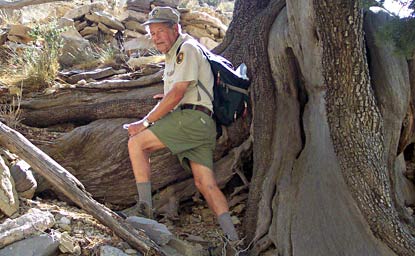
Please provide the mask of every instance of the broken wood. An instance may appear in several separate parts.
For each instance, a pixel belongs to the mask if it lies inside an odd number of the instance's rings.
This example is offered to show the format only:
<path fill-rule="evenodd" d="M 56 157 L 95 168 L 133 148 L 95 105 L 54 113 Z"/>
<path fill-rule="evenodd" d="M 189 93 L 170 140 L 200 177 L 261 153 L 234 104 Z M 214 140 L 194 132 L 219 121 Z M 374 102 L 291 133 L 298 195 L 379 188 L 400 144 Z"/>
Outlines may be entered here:
<path fill-rule="evenodd" d="M 127 223 L 117 216 L 108 208 L 95 201 L 85 189 L 83 185 L 71 174 L 51 158 L 30 142 L 24 136 L 0 122 L 0 144 L 6 148 L 22 157 L 26 162 L 30 164 L 35 171 L 41 175 L 57 189 L 80 207 L 93 216 L 102 223 L 114 231 L 120 237 L 129 243 L 133 247 L 146 254 L 155 255 L 165 255 L 158 245 L 151 241 L 146 234 L 133 228 Z"/>
<path fill-rule="evenodd" d="M 71 122 L 82 123 L 87 123 L 98 119 L 119 118 L 125 117 L 128 118 L 136 118 L 144 116 L 156 105 L 157 100 L 152 97 L 162 91 L 162 86 L 159 84 L 152 86 L 143 88 L 118 91 L 92 92 L 88 90 L 73 89 L 65 90 L 55 94 L 24 101 L 21 103 L 22 115 L 22 123 L 31 126 L 40 127 L 44 127 L 60 123 L 67 123 Z"/>
<path fill-rule="evenodd" d="M 42 150 L 54 159 L 81 181 L 94 198 L 100 202 L 110 203 L 124 207 L 130 206 L 136 202 L 137 191 L 127 149 L 128 139 L 128 132 L 122 128 L 123 124 L 132 122 L 138 119 L 119 118 L 121 119 L 104 119 L 95 121 L 77 128 L 69 132 L 47 144 L 39 145 Z M 168 149 L 155 152 L 151 154 L 151 165 L 152 187 L 153 193 L 163 190 L 170 186 L 190 178 L 192 173 L 184 171 L 176 158 Z M 245 141 L 247 137 L 247 132 L 242 132 L 242 125 L 236 125 L 244 120 L 238 119 L 234 126 L 228 127 L 229 131 L 225 139 L 220 139 L 217 143 L 213 161 L 219 161 L 223 157 L 229 154 L 231 147 L 236 147 Z M 38 180 L 38 191 L 53 189 L 50 184 Z M 160 199 L 164 202 L 170 201 L 168 194 L 165 199 Z M 217 167 L 214 172 L 220 177 L 219 172 Z M 179 201 L 181 194 L 175 194 Z M 250 156 L 241 158 L 246 161 Z M 190 180 L 189 184 L 194 183 Z M 119 188 L 122 183 L 122 189 Z"/>
<path fill-rule="evenodd" d="M 147 76 L 141 77 L 135 80 L 107 80 L 96 82 L 94 82 L 88 83 L 84 85 L 78 85 L 79 88 L 85 88 L 96 89 L 107 90 L 120 89 L 140 87 L 154 84 L 162 81 L 163 72 L 162 70 L 155 73 Z"/>
<path fill-rule="evenodd" d="M 96 80 L 101 79 L 115 75 L 122 74 L 128 72 L 124 69 L 116 70 L 111 67 L 107 67 L 105 68 L 101 68 L 89 71 L 80 71 L 76 73 L 74 73 L 66 77 L 64 75 L 66 74 L 62 73 L 63 77 L 64 80 L 70 83 L 74 84 L 83 79 L 86 80 L 92 79 Z"/>

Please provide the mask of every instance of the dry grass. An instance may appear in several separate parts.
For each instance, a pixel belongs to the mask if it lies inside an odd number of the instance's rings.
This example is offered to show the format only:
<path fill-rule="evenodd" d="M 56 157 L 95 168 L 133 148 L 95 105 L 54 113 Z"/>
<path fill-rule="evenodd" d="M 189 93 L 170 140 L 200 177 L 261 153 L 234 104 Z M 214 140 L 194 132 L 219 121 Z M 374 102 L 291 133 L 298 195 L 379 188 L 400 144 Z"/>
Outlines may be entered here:
<path fill-rule="evenodd" d="M 20 22 L 20 11 L 18 10 L 12 10 L 4 9 L 0 9 L 0 25 L 1 27 L 5 27 L 8 24 L 19 24 Z"/>
<path fill-rule="evenodd" d="M 9 86 L 14 86 L 18 85 L 23 87 L 26 91 L 37 91 L 52 86 L 57 76 L 60 66 L 59 67 L 58 57 L 63 43 L 60 34 L 63 30 L 57 28 L 56 22 L 43 25 L 35 26 L 29 33 L 35 40 L 33 44 L 21 47 L 9 48 L 2 53 L 6 57 L 2 59 L 2 64 L 0 70 L 0 82 Z"/>
<path fill-rule="evenodd" d="M 3 122 L 10 127 L 14 129 L 19 125 L 22 119 L 21 118 L 21 111 L 20 106 L 22 97 L 21 90 L 15 95 L 17 96 L 13 96 L 11 102 L 3 104 L 0 105 L 0 118 L 2 122 Z"/>
<path fill-rule="evenodd" d="M 75 69 L 80 69 L 85 70 L 105 67 L 117 65 L 117 59 L 119 55 L 120 57 L 120 53 L 118 49 L 109 44 L 92 44 L 91 48 L 88 53 L 88 54 L 92 56 L 90 61 L 84 61 L 78 64 L 73 67 Z"/>

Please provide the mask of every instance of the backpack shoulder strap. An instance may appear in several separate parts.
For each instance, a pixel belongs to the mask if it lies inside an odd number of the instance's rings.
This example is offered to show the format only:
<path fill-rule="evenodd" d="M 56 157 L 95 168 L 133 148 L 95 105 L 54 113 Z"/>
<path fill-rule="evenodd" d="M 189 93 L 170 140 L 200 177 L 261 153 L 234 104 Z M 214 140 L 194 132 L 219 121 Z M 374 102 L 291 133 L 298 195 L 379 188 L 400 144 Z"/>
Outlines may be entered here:
<path fill-rule="evenodd" d="M 207 95 L 211 101 L 213 101 L 213 97 L 209 92 L 205 86 L 204 86 L 200 80 L 197 81 L 197 86 L 201 88 Z M 201 50 L 203 54 L 207 59 L 210 65 L 210 61 L 209 57 L 203 48 L 198 44 L 197 43 L 197 47 Z M 177 56 L 181 49 L 181 45 L 182 46 L 184 42 L 182 42 L 179 46 L 176 52 L 176 56 Z M 200 95 L 198 95 L 198 99 L 200 102 Z"/>

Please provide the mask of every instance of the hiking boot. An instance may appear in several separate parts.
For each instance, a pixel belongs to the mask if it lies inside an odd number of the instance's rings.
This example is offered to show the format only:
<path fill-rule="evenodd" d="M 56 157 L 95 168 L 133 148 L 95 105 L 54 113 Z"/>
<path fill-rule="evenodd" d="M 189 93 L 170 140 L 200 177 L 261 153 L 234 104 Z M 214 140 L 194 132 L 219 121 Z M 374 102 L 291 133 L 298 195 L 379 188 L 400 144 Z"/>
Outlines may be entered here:
<path fill-rule="evenodd" d="M 124 219 L 131 216 L 135 216 L 142 217 L 149 219 L 154 219 L 153 215 L 153 211 L 146 202 L 139 202 L 133 206 L 122 211 L 115 212 Z"/>

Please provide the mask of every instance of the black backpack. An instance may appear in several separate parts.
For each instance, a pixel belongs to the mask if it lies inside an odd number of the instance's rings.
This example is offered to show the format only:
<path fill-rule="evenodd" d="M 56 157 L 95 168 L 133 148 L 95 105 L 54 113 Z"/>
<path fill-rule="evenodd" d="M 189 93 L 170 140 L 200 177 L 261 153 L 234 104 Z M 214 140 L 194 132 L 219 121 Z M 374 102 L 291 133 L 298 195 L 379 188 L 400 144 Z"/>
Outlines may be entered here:
<path fill-rule="evenodd" d="M 214 54 L 198 44 L 197 44 L 209 62 L 214 76 L 213 98 L 204 85 L 198 80 L 198 86 L 211 98 L 213 105 L 214 118 L 217 125 L 218 136 L 221 136 L 221 125 L 228 126 L 234 122 L 238 118 L 247 114 L 249 100 L 248 89 L 250 82 L 248 79 L 243 77 L 235 71 L 231 62 L 223 57 L 219 55 Z M 180 52 L 181 44 L 176 53 L 177 54 Z"/>

